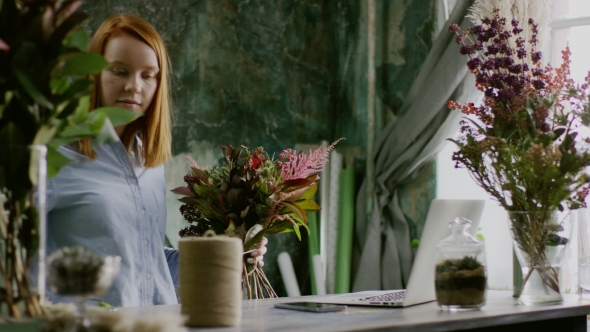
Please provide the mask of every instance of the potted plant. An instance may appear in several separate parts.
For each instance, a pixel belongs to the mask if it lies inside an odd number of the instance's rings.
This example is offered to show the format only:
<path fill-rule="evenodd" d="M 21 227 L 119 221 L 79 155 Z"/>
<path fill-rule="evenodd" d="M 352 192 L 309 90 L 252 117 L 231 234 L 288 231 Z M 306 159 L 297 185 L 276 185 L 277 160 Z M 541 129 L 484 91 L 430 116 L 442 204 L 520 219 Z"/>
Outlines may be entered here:
<path fill-rule="evenodd" d="M 0 219 L 0 311 L 4 317 L 20 318 L 24 315 L 35 317 L 42 315 L 42 309 L 35 291 L 29 280 L 28 269 L 39 246 L 39 219 L 34 199 L 34 189 L 37 182 L 38 164 L 31 150 L 31 146 L 44 146 L 47 150 L 48 177 L 54 175 L 70 161 L 56 151 L 59 146 L 72 143 L 86 137 L 92 137 L 95 145 L 118 140 L 113 126 L 124 124 L 136 118 L 133 113 L 121 109 L 105 108 L 89 111 L 89 92 L 94 79 L 92 74 L 98 73 L 108 64 L 101 56 L 87 51 L 90 38 L 88 32 L 80 28 L 80 24 L 89 18 L 87 14 L 76 11 L 81 4 L 80 0 L 35 0 L 27 1 L 5 0 L 0 3 Z"/>
<path fill-rule="evenodd" d="M 461 308 L 478 308 L 485 304 L 485 293 L 487 286 L 486 269 L 474 256 L 465 256 L 461 259 L 447 259 L 438 263 L 435 272 L 435 292 L 437 301 L 440 306 L 445 306 Z"/>

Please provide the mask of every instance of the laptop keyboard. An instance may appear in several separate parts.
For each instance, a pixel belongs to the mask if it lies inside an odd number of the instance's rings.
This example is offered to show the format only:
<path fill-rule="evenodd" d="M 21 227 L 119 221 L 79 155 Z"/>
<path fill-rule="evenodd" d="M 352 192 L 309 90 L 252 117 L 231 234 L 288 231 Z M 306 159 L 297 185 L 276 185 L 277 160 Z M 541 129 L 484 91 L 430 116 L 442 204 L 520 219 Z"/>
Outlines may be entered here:
<path fill-rule="evenodd" d="M 401 291 L 397 291 L 385 294 L 363 298 L 359 299 L 359 301 L 367 301 L 372 303 L 395 302 L 402 302 L 405 294 L 405 290 L 399 290 Z"/>

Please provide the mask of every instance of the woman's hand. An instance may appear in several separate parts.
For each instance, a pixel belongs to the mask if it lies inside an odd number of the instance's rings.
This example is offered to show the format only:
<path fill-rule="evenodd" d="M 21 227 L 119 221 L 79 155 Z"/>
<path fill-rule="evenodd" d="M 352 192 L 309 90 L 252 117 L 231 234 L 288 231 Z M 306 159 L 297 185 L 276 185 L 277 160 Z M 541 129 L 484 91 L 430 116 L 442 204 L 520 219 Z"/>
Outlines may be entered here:
<path fill-rule="evenodd" d="M 251 264 L 255 264 L 255 262 L 258 267 L 263 267 L 264 265 L 263 257 L 264 255 L 267 251 L 266 245 L 268 241 L 266 237 L 263 237 L 258 243 L 253 246 L 253 249 L 249 256 L 252 256 L 247 259 L 247 262 Z"/>

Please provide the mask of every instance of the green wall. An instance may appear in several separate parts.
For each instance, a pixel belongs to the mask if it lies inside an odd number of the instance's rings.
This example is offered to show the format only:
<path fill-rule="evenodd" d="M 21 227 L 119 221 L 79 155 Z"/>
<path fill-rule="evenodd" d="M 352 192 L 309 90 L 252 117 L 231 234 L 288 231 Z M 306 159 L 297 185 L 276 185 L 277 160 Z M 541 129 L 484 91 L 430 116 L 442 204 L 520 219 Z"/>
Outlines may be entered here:
<path fill-rule="evenodd" d="M 181 0 L 169 1 L 141 0 L 86 0 L 82 9 L 93 17 L 87 25 L 93 32 L 105 18 L 114 14 L 129 13 L 142 17 L 155 26 L 167 44 L 173 63 L 173 99 L 177 109 L 173 129 L 175 157 L 166 166 L 166 176 L 169 189 L 182 185 L 182 177 L 189 169 L 183 154 L 189 155 L 203 165 L 214 164 L 221 157 L 220 146 L 226 143 L 251 147 L 263 146 L 272 154 L 299 144 L 316 144 L 323 140 L 331 141 L 341 137 L 347 138 L 338 147 L 358 147 L 355 163 L 358 170 L 359 185 L 365 170 L 367 135 L 366 89 L 367 45 L 367 0 Z M 377 56 L 377 128 L 382 128 L 388 121 L 392 121 L 433 41 L 435 19 L 434 0 L 377 0 Z M 309 292 L 306 240 L 299 244 L 294 234 L 281 234 L 270 239 L 265 269 L 277 291 L 284 294 L 275 258 L 283 250 L 289 251 L 294 261 L 303 293 Z M 168 234 L 173 244 L 178 241 L 177 230 L 184 225 L 174 195 L 168 197 Z M 426 197 L 434 197 L 432 186 L 427 186 Z"/>

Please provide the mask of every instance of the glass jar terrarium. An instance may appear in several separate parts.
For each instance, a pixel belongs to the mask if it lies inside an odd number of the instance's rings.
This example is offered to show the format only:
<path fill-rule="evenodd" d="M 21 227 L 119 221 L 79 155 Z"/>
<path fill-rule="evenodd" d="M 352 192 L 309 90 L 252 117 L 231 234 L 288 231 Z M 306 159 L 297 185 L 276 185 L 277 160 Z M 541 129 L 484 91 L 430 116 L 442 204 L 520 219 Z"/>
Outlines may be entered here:
<path fill-rule="evenodd" d="M 476 239 L 467 232 L 472 222 L 464 218 L 456 218 L 448 225 L 451 229 L 451 235 L 437 243 L 438 250 L 436 258 L 435 275 L 435 292 L 438 305 L 444 310 L 455 310 L 478 309 L 485 305 L 486 298 L 487 276 L 484 243 Z"/>

